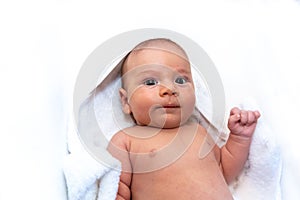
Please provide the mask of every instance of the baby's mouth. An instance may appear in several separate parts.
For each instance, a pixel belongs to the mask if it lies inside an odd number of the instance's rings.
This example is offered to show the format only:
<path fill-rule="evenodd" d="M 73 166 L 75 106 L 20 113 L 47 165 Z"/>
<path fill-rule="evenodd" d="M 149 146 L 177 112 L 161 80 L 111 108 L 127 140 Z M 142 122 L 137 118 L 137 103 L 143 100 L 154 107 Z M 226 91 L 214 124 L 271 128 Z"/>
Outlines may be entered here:
<path fill-rule="evenodd" d="M 163 108 L 180 108 L 180 106 L 178 105 L 164 105 Z"/>
<path fill-rule="evenodd" d="M 179 109 L 181 108 L 180 104 L 173 102 L 166 103 L 168 102 L 165 103 L 157 104 L 152 108 L 157 109 L 172 110 Z"/>

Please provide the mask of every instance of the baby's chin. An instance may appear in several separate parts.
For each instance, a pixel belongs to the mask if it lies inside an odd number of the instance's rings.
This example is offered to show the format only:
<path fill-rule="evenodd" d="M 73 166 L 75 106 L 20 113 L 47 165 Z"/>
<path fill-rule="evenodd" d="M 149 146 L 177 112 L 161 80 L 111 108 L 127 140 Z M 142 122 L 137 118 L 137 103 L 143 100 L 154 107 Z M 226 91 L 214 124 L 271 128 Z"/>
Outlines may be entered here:
<path fill-rule="evenodd" d="M 180 127 L 180 124 L 167 124 L 159 126 L 157 125 L 147 125 L 149 126 L 157 128 L 166 129 L 172 129 Z"/>
<path fill-rule="evenodd" d="M 177 128 L 185 124 L 187 120 L 183 121 L 178 121 L 168 120 L 163 123 L 151 123 L 146 126 L 148 126 L 157 128 L 166 129 L 172 129 Z"/>

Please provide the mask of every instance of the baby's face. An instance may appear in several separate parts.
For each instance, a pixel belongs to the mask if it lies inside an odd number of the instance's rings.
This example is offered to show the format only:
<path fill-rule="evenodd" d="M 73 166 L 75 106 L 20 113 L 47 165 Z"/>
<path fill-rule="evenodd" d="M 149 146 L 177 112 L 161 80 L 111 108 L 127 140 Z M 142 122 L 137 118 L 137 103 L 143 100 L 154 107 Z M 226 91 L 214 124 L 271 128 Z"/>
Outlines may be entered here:
<path fill-rule="evenodd" d="M 138 125 L 145 125 L 162 128 L 173 128 L 178 127 L 186 122 L 192 114 L 195 104 L 195 97 L 194 88 L 189 61 L 184 57 L 179 56 L 174 53 L 168 51 L 157 49 L 145 49 L 136 51 L 130 56 L 129 56 L 123 70 L 123 86 L 125 90 L 120 90 L 121 97 L 125 94 L 126 98 L 123 98 L 123 108 L 127 106 L 127 113 L 131 112 Z"/>

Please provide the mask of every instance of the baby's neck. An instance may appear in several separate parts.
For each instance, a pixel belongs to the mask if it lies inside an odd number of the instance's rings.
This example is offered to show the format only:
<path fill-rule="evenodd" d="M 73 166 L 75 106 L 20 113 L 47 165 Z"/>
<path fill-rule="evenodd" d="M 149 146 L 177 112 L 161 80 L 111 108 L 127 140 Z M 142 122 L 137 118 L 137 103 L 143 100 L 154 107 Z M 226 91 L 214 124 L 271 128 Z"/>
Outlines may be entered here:
<path fill-rule="evenodd" d="M 181 129 L 183 129 L 193 125 L 195 125 L 195 123 L 193 122 L 187 122 L 179 126 L 172 128 L 164 128 L 152 126 L 148 126 L 136 125 L 132 127 L 128 128 L 124 130 L 123 131 L 129 135 L 134 137 L 143 138 L 147 138 L 154 137 L 155 135 L 163 133 L 164 134 L 172 134 L 176 133 Z"/>

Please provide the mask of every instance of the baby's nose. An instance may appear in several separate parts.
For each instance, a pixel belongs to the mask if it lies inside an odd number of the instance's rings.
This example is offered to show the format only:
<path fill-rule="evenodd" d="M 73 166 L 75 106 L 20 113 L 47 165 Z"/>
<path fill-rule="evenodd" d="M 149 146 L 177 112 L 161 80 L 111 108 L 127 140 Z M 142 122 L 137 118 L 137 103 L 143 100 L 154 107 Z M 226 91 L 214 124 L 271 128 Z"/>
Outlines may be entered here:
<path fill-rule="evenodd" d="M 162 97 L 167 95 L 169 96 L 173 96 L 171 95 L 178 96 L 179 94 L 177 90 L 176 92 L 176 90 L 173 86 L 172 88 L 164 86 L 161 86 L 160 91 L 160 96 Z"/>

